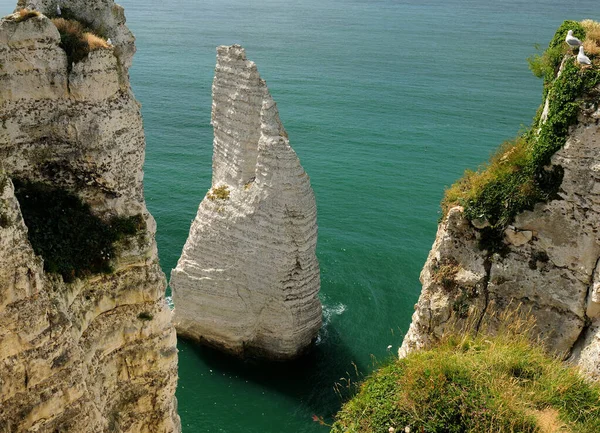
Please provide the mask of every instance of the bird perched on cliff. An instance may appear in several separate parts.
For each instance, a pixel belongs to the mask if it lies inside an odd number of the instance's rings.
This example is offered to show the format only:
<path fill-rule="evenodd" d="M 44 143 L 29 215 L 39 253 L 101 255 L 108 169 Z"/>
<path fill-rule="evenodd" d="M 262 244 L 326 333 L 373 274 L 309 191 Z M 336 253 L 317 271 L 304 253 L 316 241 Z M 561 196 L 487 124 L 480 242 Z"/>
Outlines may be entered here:
<path fill-rule="evenodd" d="M 585 55 L 583 46 L 580 46 L 579 48 L 579 52 L 577 56 L 577 62 L 582 65 L 591 65 L 591 60 Z"/>
<path fill-rule="evenodd" d="M 572 48 L 576 48 L 581 46 L 582 44 L 581 40 L 580 40 L 574 36 L 573 35 L 573 31 L 569 30 L 565 39 L 565 42 Z"/>
<path fill-rule="evenodd" d="M 109 39 L 108 37 L 107 42 L 107 43 L 110 47 L 111 46 L 113 45 L 110 37 Z"/>
<path fill-rule="evenodd" d="M 56 11 L 57 15 L 60 16 L 61 16 L 62 12 L 59 4 L 57 4 Z"/>

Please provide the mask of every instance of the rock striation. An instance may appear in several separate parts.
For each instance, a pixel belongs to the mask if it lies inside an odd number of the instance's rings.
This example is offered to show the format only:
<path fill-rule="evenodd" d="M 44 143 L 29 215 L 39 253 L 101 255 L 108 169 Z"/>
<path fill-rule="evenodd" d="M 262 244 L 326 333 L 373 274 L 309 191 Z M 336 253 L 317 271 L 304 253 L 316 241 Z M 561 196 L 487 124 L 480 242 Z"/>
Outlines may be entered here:
<path fill-rule="evenodd" d="M 179 261 L 171 275 L 177 332 L 181 335 L 242 356 L 251 354 L 269 358 L 282 359 L 296 357 L 312 343 L 321 325 L 321 306 L 318 296 L 320 285 L 319 267 L 315 252 L 317 239 L 316 206 L 309 179 L 289 143 L 288 136 L 280 120 L 276 106 L 254 63 L 247 60 L 242 46 L 218 46 L 216 71 L 213 86 L 212 124 L 214 128 L 214 143 L 212 187 L 201 202 Z"/>
<path fill-rule="evenodd" d="M 580 107 L 577 122 L 569 129 L 565 145 L 552 156 L 548 173 L 558 166 L 564 173 L 556 199 L 535 205 L 534 209 L 521 212 L 503 232 L 502 253 L 493 253 L 481 247 L 480 241 L 489 222 L 476 219 L 467 219 L 461 206 L 452 208 L 439 226 L 435 241 L 421 274 L 422 290 L 410 327 L 398 354 L 403 357 L 410 351 L 426 347 L 438 340 L 449 326 L 469 320 L 477 327 L 484 322 L 493 326 L 502 311 L 519 308 L 535 317 L 537 330 L 549 349 L 576 363 L 592 378 L 600 379 L 600 221 L 600 88 L 596 87 L 577 102 Z M 554 98 L 551 90 L 547 99 Z"/>
<path fill-rule="evenodd" d="M 180 432 L 174 397 L 177 379 L 176 334 L 164 296 L 166 281 L 158 263 L 154 221 L 145 206 L 142 181 L 145 144 L 140 107 L 130 90 L 127 72 L 134 50 L 133 37 L 125 25 L 123 9 L 111 0 L 62 0 L 61 7 L 73 17 L 86 21 L 113 40 L 116 47 L 94 50 L 80 62 L 69 64 L 58 29 L 44 14 L 21 21 L 17 13 L 0 20 L 0 230 L 0 432 L 46 431 L 77 432 Z M 114 242 L 114 254 L 104 272 L 83 272 L 69 276 L 48 268 L 55 257 L 37 250 L 31 234 L 43 238 L 45 225 L 28 227 L 24 203 L 15 192 L 17 183 L 43 185 L 79 199 L 97 221 L 137 221 L 134 233 L 130 232 Z M 56 9 L 55 1 L 19 1 L 19 7 L 28 7 L 49 14 Z M 72 232 L 82 231 L 82 222 L 72 220 L 65 230 Z M 48 210 L 47 221 L 62 218 Z"/>

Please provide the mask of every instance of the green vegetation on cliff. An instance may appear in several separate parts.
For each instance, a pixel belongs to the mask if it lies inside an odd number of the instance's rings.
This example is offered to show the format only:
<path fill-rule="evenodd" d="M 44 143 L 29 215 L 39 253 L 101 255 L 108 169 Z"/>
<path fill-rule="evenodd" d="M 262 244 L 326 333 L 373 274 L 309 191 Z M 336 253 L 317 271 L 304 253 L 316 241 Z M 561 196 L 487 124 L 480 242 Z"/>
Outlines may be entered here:
<path fill-rule="evenodd" d="M 560 361 L 545 354 L 541 348 L 531 344 L 521 328 L 513 326 L 493 337 L 481 335 L 477 336 L 448 337 L 439 346 L 427 351 L 417 352 L 382 368 L 365 380 L 356 396 L 346 403 L 336 417 L 331 433 L 383 433 L 387 432 L 436 433 L 505 433 L 548 432 L 595 433 L 600 432 L 600 387 L 586 382 L 575 369 L 567 367 Z"/>
<path fill-rule="evenodd" d="M 44 268 L 46 272 L 61 274 L 64 280 L 68 282 L 73 281 L 75 277 L 84 277 L 91 274 L 112 272 L 111 263 L 116 256 L 115 243 L 123 238 L 136 235 L 145 231 L 145 222 L 142 215 L 127 217 L 114 217 L 107 222 L 92 213 L 89 205 L 85 203 L 78 197 L 64 190 L 41 183 L 35 183 L 15 180 L 15 194 L 19 202 L 25 223 L 28 228 L 28 236 L 34 251 L 44 259 Z"/>
<path fill-rule="evenodd" d="M 562 170 L 558 167 L 549 167 L 551 156 L 564 146 L 570 126 L 576 124 L 578 115 L 585 98 L 594 97 L 593 90 L 600 82 L 600 72 L 592 50 L 589 54 L 593 62 L 592 67 L 583 67 L 576 63 L 575 57 L 564 40 L 568 30 L 574 30 L 574 34 L 591 47 L 600 46 L 600 34 L 598 24 L 588 20 L 581 23 L 566 21 L 561 25 L 544 54 L 530 59 L 530 67 L 537 76 L 544 78 L 544 97 L 548 97 L 549 102 L 546 116 L 541 107 L 530 129 L 515 140 L 505 143 L 486 165 L 475 171 L 467 170 L 462 178 L 446 191 L 442 204 L 444 215 L 455 205 L 464 206 L 466 218 L 486 220 L 491 224 L 491 230 L 500 232 L 511 222 L 518 213 L 531 208 L 538 202 L 545 202 L 556 198 L 562 178 Z"/>

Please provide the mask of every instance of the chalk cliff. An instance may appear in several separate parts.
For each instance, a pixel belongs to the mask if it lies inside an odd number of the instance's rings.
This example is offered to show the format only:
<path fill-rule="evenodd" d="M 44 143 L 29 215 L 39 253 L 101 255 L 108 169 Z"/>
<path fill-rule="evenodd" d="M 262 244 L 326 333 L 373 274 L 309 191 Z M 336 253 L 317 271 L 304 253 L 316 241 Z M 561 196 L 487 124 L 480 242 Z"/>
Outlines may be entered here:
<path fill-rule="evenodd" d="M 317 239 L 316 206 L 309 179 L 289 143 L 288 136 L 280 120 L 276 106 L 254 63 L 247 60 L 244 49 L 235 45 L 219 47 L 213 89 L 212 124 L 214 128 L 214 143 L 212 187 L 200 204 L 181 257 L 171 275 L 176 325 L 179 334 L 240 355 L 257 354 L 265 357 L 282 359 L 295 357 L 310 345 L 321 325 L 321 306 L 318 296 L 320 286 L 319 267 L 315 252 Z"/>
<path fill-rule="evenodd" d="M 524 184 L 529 187 L 548 173 L 561 173 L 562 181 L 549 201 L 536 203 L 531 209 L 518 212 L 509 224 L 468 215 L 465 208 L 473 203 L 469 201 L 450 209 L 439 226 L 435 241 L 421 274 L 422 290 L 410 327 L 399 353 L 402 357 L 410 351 L 428 346 L 438 340 L 451 323 L 455 325 L 468 320 L 477 327 L 484 322 L 494 324 L 502 310 L 519 308 L 532 314 L 537 322 L 537 330 L 549 349 L 579 364 L 590 377 L 600 379 L 600 123 L 600 91 L 595 70 L 579 67 L 568 53 L 558 75 L 546 81 L 547 98 L 530 134 L 532 144 L 528 151 L 539 149 L 546 136 L 559 137 L 565 127 L 564 145 L 549 158 L 549 163 L 538 171 L 534 182 Z M 501 235 L 492 248 L 489 234 L 501 227 Z M 586 89 L 569 101 L 566 89 Z M 567 111 L 574 108 L 572 120 L 565 121 Z M 508 200 L 498 204 L 505 208 L 514 204 Z M 557 34 L 557 43 L 564 43 L 564 34 Z M 511 157 L 507 151 L 498 164 Z"/>
<path fill-rule="evenodd" d="M 175 332 L 164 296 L 166 281 L 158 263 L 154 220 L 145 207 L 142 184 L 145 143 L 140 108 L 131 91 L 127 72 L 134 50 L 133 37 L 125 25 L 123 9 L 111 0 L 61 0 L 65 16 L 87 22 L 95 31 L 113 39 L 114 47 L 96 49 L 80 61 L 69 61 L 56 26 L 44 15 L 23 17 L 16 13 L 0 20 L 0 261 L 0 432 L 42 431 L 81 432 L 179 432 L 180 428 L 176 407 L 177 356 Z M 56 9 L 56 2 L 32 0 L 18 4 L 51 15 Z"/>

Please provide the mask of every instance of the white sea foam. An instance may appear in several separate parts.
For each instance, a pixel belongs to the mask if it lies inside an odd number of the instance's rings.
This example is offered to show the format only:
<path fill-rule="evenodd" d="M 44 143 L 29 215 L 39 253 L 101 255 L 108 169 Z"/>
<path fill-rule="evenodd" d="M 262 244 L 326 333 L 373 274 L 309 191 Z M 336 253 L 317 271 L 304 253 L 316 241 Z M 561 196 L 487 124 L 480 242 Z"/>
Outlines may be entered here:
<path fill-rule="evenodd" d="M 347 307 L 346 305 L 339 303 L 338 304 L 327 306 L 329 305 L 323 305 L 323 327 L 327 326 L 335 316 L 338 316 L 342 314 L 346 311 Z"/>
<path fill-rule="evenodd" d="M 320 330 L 315 343 L 320 344 L 326 339 L 328 331 L 328 327 L 334 318 L 343 314 L 346 310 L 347 306 L 341 303 L 331 305 L 327 305 L 323 302 L 323 322 L 321 330 Z"/>

